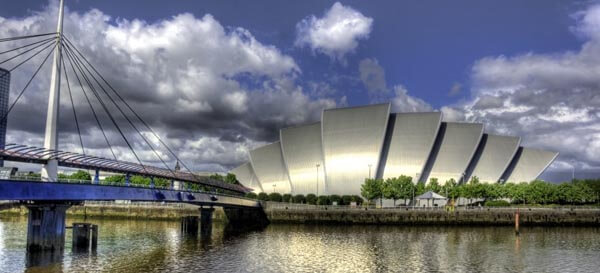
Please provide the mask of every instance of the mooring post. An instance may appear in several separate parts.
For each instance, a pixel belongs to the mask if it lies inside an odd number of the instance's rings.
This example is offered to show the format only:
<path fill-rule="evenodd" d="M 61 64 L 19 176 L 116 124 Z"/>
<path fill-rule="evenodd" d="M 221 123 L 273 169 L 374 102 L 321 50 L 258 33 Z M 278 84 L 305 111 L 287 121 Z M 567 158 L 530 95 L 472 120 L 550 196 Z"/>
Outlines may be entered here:
<path fill-rule="evenodd" d="M 99 178 L 99 171 L 97 168 L 95 171 L 94 180 L 94 184 L 99 184 L 100 179 Z"/>
<path fill-rule="evenodd" d="M 130 180 L 131 176 L 130 173 L 127 173 L 125 176 L 125 182 L 126 186 L 130 186 Z"/>
<path fill-rule="evenodd" d="M 198 225 L 199 217 L 197 216 L 185 216 L 181 218 L 181 230 L 182 234 L 187 235 L 197 236 L 198 232 Z"/>
<path fill-rule="evenodd" d="M 97 246 L 98 226 L 90 223 L 73 223 L 72 230 L 73 235 L 72 236 L 72 249 L 75 251 L 90 251 L 90 245 L 92 250 L 96 250 Z"/>
<path fill-rule="evenodd" d="M 70 206 L 70 204 L 30 204 L 26 205 L 29 211 L 28 216 L 27 239 L 27 251 L 39 251 L 50 250 L 55 251 L 64 249 L 65 233 L 65 221 L 66 211 Z"/>
<path fill-rule="evenodd" d="M 210 236 L 212 232 L 212 219 L 214 210 L 215 209 L 211 207 L 209 208 L 205 208 L 201 207 L 200 209 L 201 235 L 202 236 Z"/>
<path fill-rule="evenodd" d="M 515 233 L 518 237 L 520 233 L 519 230 L 519 208 L 517 208 L 515 215 Z"/>

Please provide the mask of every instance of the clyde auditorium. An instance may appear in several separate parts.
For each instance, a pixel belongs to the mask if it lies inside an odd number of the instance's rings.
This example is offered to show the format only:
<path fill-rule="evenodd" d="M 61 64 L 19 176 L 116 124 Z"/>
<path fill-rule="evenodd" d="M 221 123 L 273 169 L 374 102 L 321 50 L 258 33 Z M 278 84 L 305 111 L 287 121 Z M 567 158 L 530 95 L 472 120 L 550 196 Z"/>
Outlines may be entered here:
<path fill-rule="evenodd" d="M 412 177 L 414 182 L 428 183 L 431 178 L 437 178 L 441 185 L 453 178 L 456 182 L 468 181 L 475 176 L 483 183 L 526 182 L 535 180 L 553 161 L 559 153 L 520 146 L 520 137 L 486 134 L 482 123 L 442 122 L 442 112 L 390 113 L 390 103 L 373 105 L 323 110 L 320 122 L 280 130 L 280 140 L 250 151 L 248 162 L 231 170 L 242 184 L 259 192 L 272 192 L 301 194 L 316 193 L 321 194 L 360 195 L 361 185 L 367 177 L 384 179 L 404 175 Z"/>

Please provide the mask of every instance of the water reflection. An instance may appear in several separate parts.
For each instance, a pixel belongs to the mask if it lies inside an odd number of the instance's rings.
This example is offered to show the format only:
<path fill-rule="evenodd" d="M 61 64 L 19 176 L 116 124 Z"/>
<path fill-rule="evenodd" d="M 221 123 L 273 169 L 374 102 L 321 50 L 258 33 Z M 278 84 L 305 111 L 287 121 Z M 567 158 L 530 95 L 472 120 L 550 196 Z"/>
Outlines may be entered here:
<path fill-rule="evenodd" d="M 272 225 L 262 230 L 242 231 L 214 223 L 211 236 L 183 236 L 178 222 L 105 220 L 92 222 L 99 225 L 100 233 L 97 252 L 77 253 L 71 249 L 71 234 L 67 233 L 65 255 L 32 257 L 24 252 L 26 237 L 24 230 L 26 219 L 0 218 L 0 272 L 198 272 L 447 272 L 563 272 L 567 271 L 594 272 L 600 267 L 600 238 L 598 228 L 523 228 L 519 237 L 515 237 L 513 228 L 483 227 L 429 227 Z M 35 267 L 31 262 L 32 258 L 37 262 Z"/>

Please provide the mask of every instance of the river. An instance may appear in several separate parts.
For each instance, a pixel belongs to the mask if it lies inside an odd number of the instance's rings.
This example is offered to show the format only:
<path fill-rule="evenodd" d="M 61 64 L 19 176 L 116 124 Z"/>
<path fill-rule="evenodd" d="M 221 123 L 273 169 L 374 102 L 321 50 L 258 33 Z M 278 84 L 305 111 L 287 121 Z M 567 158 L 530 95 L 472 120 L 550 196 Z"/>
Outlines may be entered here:
<path fill-rule="evenodd" d="M 452 227 L 350 226 L 272 225 L 260 231 L 231 232 L 221 224 L 215 223 L 211 238 L 192 239 L 181 235 L 178 222 L 161 221 L 87 220 L 100 226 L 100 235 L 97 252 L 93 253 L 74 253 L 71 249 L 71 231 L 67 232 L 65 253 L 53 257 L 55 263 L 41 266 L 33 264 L 40 262 L 36 257 L 26 255 L 26 217 L 0 217 L 0 272 L 222 272 L 569 272 L 598 272 L 600 268 L 600 228 L 568 228 L 550 227 L 522 228 L 520 237 L 516 237 L 511 227 Z"/>

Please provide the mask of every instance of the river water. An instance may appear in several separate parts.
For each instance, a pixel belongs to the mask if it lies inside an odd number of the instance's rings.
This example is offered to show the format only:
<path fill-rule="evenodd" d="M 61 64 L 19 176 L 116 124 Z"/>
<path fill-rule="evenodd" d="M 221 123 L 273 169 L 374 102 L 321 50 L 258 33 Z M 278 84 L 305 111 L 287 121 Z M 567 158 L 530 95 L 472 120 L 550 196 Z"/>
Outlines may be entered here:
<path fill-rule="evenodd" d="M 26 218 L 20 217 L 16 218 L 2 217 L 0 221 L 0 272 L 221 272 L 569 272 L 600 272 L 600 228 L 521 228 L 521 236 L 516 237 L 511 227 L 438 227 L 354 226 L 271 225 L 262 230 L 241 232 L 231 231 L 219 224 L 215 224 L 211 238 L 191 238 L 181 235 L 178 222 L 159 221 L 97 220 L 87 220 L 100 226 L 98 248 L 95 253 L 74 253 L 71 249 L 71 233 L 69 229 L 64 253 L 41 259 L 26 254 Z M 49 260 L 56 261 L 42 266 L 38 263 Z"/>

